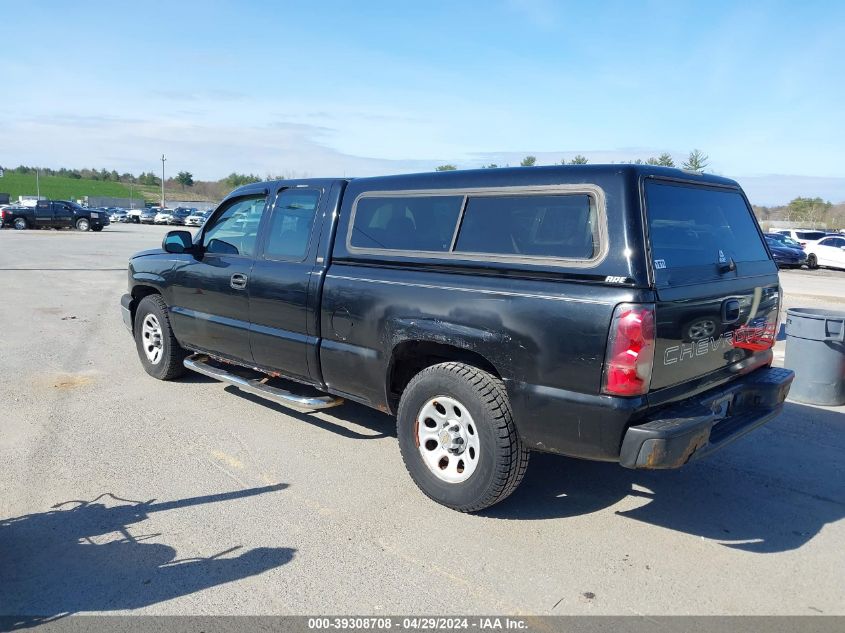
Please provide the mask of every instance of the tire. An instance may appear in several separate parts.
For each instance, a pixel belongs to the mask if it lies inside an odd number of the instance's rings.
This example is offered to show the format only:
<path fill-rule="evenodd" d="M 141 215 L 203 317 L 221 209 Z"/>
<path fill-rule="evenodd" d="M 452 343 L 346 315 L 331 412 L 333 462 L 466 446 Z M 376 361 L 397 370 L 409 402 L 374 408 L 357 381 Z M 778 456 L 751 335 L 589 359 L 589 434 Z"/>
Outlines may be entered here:
<path fill-rule="evenodd" d="M 808 269 L 814 270 L 819 267 L 816 255 L 811 253 L 807 258 L 807 265 Z"/>
<path fill-rule="evenodd" d="M 88 231 L 90 227 L 90 223 L 88 219 L 84 218 L 81 218 L 76 221 L 75 228 L 78 230 L 83 232 Z"/>
<path fill-rule="evenodd" d="M 475 512 L 491 506 L 503 500 L 517 488 L 526 471 L 529 454 L 518 436 L 505 388 L 501 380 L 482 370 L 464 363 L 448 362 L 429 367 L 418 374 L 408 384 L 401 397 L 397 419 L 397 432 L 401 455 L 410 476 L 423 493 L 436 502 L 462 512 Z M 455 449 L 464 451 L 458 454 L 450 452 Z M 463 440 L 459 445 L 456 435 Z M 458 433 L 450 433 L 458 427 Z"/>
<path fill-rule="evenodd" d="M 154 294 L 142 299 L 136 311 L 134 322 L 134 334 L 138 355 L 146 372 L 158 380 L 171 380 L 184 374 L 186 370 L 182 362 L 189 353 L 179 346 L 171 328 L 166 304 L 160 295 Z M 154 353 L 153 348 L 158 348 L 158 354 Z M 156 337 L 156 326 L 159 331 Z"/>
<path fill-rule="evenodd" d="M 24 230 L 28 228 L 26 220 L 23 218 L 16 218 L 13 222 L 14 229 L 19 230 Z"/>

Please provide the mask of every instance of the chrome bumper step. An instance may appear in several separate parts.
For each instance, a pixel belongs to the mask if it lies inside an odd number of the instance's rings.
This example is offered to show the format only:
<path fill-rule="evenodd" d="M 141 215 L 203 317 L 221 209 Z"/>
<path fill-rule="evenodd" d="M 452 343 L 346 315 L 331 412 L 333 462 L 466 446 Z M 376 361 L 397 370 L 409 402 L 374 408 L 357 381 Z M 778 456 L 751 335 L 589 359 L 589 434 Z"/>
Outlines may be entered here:
<path fill-rule="evenodd" d="M 290 407 L 302 410 L 312 410 L 325 409 L 343 404 L 344 400 L 328 394 L 320 396 L 302 396 L 283 389 L 266 384 L 270 377 L 262 379 L 251 379 L 240 376 L 210 363 L 211 359 L 203 354 L 195 354 L 186 358 L 183 363 L 186 368 L 212 378 L 232 385 L 242 390 Z"/>

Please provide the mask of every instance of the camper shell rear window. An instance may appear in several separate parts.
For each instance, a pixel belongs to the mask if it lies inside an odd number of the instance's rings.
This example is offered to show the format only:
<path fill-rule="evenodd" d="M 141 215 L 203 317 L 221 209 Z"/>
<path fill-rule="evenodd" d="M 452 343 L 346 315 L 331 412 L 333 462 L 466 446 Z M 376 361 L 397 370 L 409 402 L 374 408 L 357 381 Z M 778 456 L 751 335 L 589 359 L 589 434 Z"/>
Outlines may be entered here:
<path fill-rule="evenodd" d="M 650 179 L 645 182 L 646 207 L 653 267 L 657 282 L 671 283 L 719 278 L 727 271 L 749 262 L 764 262 L 770 259 L 750 209 L 741 193 L 734 189 L 705 187 Z"/>

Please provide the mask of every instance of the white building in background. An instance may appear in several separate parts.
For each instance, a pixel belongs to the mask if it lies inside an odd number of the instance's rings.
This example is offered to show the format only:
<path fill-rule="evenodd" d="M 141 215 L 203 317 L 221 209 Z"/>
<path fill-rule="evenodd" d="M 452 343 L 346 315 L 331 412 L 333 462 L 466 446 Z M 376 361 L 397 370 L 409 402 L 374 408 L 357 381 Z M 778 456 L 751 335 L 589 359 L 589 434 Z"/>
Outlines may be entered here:
<path fill-rule="evenodd" d="M 21 206 L 28 207 L 35 207 L 38 200 L 43 200 L 48 198 L 45 197 L 20 195 L 18 198 L 19 202 L 17 203 Z"/>

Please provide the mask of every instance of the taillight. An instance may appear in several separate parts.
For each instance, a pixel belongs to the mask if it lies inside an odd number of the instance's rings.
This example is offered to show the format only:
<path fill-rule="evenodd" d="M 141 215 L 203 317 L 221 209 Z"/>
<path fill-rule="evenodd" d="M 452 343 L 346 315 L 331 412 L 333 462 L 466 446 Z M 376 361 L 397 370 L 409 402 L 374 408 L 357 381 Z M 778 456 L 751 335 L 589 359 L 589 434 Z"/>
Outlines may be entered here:
<path fill-rule="evenodd" d="M 602 391 L 607 394 L 626 396 L 641 395 L 648 391 L 651 378 L 655 344 L 654 321 L 654 306 L 650 304 L 620 304 L 615 309 L 609 332 L 603 377 Z"/>

